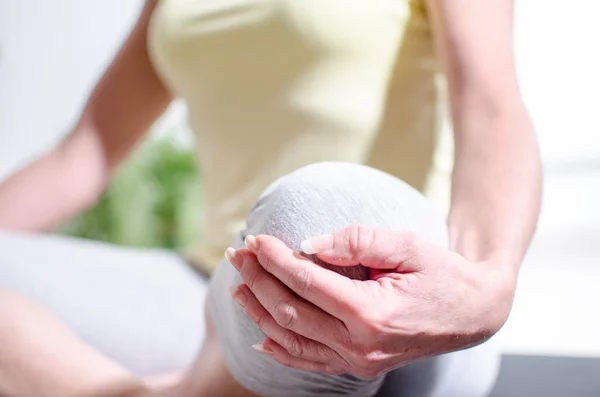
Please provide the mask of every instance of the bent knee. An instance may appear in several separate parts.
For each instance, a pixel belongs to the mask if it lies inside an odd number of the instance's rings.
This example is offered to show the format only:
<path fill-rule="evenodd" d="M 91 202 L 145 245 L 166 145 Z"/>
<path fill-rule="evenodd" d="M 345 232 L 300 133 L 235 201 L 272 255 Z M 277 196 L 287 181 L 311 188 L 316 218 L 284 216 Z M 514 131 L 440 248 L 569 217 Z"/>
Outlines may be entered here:
<path fill-rule="evenodd" d="M 267 188 L 255 205 L 248 219 L 246 234 L 267 234 L 277 237 L 293 249 L 299 250 L 301 240 L 315 235 L 331 233 L 349 226 L 359 224 L 364 226 L 416 232 L 442 245 L 446 245 L 448 237 L 445 221 L 422 194 L 398 178 L 373 168 L 358 164 L 338 162 L 324 162 L 305 166 L 279 179 Z"/>
<path fill-rule="evenodd" d="M 343 162 L 320 162 L 304 166 L 280 178 L 272 186 L 275 188 L 288 185 L 295 186 L 310 185 L 313 187 L 321 187 L 330 189 L 333 187 L 342 188 L 359 182 L 382 183 L 386 184 L 391 183 L 397 183 L 401 181 L 384 172 L 362 164 Z"/>

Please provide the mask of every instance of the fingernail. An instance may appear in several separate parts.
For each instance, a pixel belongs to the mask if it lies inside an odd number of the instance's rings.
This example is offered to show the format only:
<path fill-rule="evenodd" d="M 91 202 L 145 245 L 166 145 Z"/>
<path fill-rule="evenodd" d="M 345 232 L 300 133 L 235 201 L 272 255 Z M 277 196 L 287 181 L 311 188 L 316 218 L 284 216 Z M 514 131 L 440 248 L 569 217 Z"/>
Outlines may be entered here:
<path fill-rule="evenodd" d="M 247 235 L 244 241 L 244 242 L 247 248 L 248 248 L 253 252 L 257 250 L 257 244 L 256 237 L 252 235 Z"/>
<path fill-rule="evenodd" d="M 301 248 L 304 253 L 310 255 L 321 253 L 329 249 L 333 248 L 333 244 L 334 238 L 332 234 L 322 235 L 313 237 L 305 240 L 301 242 Z"/>
<path fill-rule="evenodd" d="M 272 355 L 273 354 L 273 350 L 268 347 L 263 345 L 264 344 L 254 344 L 256 345 L 252 345 L 252 348 L 262 354 Z"/>
<path fill-rule="evenodd" d="M 231 247 L 230 247 L 226 249 L 225 254 L 226 259 L 238 270 L 240 270 L 242 266 L 242 262 L 241 258 L 237 255 L 236 250 Z"/>
<path fill-rule="evenodd" d="M 244 292 L 238 287 L 231 287 L 230 289 L 230 293 L 234 300 L 243 308 L 245 308 L 247 303 L 247 298 Z"/>
<path fill-rule="evenodd" d="M 301 242 L 301 248 L 303 252 L 309 255 L 311 255 L 316 254 L 316 250 L 313 247 L 311 243 L 310 239 L 308 239 Z"/>

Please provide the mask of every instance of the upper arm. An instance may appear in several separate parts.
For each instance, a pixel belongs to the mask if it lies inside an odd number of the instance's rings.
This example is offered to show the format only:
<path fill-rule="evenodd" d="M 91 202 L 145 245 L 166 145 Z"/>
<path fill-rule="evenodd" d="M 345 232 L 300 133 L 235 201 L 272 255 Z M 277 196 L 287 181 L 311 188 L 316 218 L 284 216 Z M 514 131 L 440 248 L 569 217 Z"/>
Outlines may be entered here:
<path fill-rule="evenodd" d="M 75 157 L 85 158 L 83 152 L 90 158 L 99 160 L 108 173 L 125 157 L 158 117 L 162 114 L 170 102 L 172 98 L 152 67 L 147 48 L 147 28 L 157 0 L 148 0 L 145 5 L 134 28 L 92 93 L 84 110 L 78 126 L 62 147 L 68 152 L 70 147 L 79 154 Z"/>
<path fill-rule="evenodd" d="M 452 102 L 452 110 L 454 114 L 463 108 L 486 107 L 486 110 L 492 111 L 508 106 L 512 106 L 520 100 L 513 54 L 513 0 L 489 0 L 483 1 L 461 0 L 429 0 L 427 5 L 432 19 L 438 53 L 442 60 Z"/>

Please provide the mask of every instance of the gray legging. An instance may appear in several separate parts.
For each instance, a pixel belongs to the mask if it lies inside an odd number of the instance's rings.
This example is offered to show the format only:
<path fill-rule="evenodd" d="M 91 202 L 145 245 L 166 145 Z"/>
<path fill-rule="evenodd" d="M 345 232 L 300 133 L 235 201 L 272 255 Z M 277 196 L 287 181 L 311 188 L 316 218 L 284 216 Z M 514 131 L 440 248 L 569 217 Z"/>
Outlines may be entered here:
<path fill-rule="evenodd" d="M 266 362 L 249 347 L 261 337 L 259 330 L 239 313 L 228 295 L 228 286 L 239 281 L 229 265 L 224 262 L 209 285 L 176 254 L 159 250 L 138 250 L 54 236 L 39 236 L 2 232 L 0 236 L 0 287 L 17 291 L 32 297 L 56 314 L 88 343 L 128 368 L 136 375 L 152 375 L 184 369 L 191 364 L 204 337 L 203 308 L 209 287 L 209 307 L 220 310 L 215 320 L 227 354 L 228 364 L 234 375 L 243 385 L 253 388 L 253 374 L 245 365 L 253 362 L 259 368 L 267 366 L 269 378 L 288 381 L 286 395 L 355 395 L 366 383 L 359 379 L 328 377 L 314 380 L 327 387 L 322 389 L 303 373 L 290 373 L 289 369 Z M 258 202 L 248 220 L 248 233 L 273 233 L 293 247 L 302 237 L 355 223 L 365 223 L 374 226 L 405 228 L 428 233 L 423 227 L 436 220 L 417 193 L 390 176 L 363 166 L 335 163 L 322 163 L 304 168 L 281 179 L 270 187 Z M 483 397 L 490 391 L 498 372 L 499 354 L 494 344 L 490 342 L 475 348 L 414 363 L 396 370 L 386 376 L 376 397 Z M 266 380 L 258 391 L 268 395 L 281 395 L 280 383 Z M 428 218 L 423 224 L 419 216 Z M 233 245 L 241 245 L 239 238 Z"/>

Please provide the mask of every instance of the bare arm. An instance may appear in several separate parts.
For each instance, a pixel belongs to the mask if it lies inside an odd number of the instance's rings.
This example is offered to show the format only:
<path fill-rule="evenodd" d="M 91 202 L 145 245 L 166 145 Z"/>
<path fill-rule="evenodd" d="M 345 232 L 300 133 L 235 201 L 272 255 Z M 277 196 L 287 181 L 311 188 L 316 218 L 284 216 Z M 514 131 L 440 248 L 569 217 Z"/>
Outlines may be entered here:
<path fill-rule="evenodd" d="M 108 69 L 97 85 L 89 99 L 78 124 L 68 138 L 60 145 L 0 184 L 0 228 L 28 231 L 36 231 L 52 229 L 68 218 L 92 205 L 105 188 L 118 164 L 126 157 L 155 120 L 166 108 L 172 99 L 158 78 L 150 62 L 146 46 L 147 25 L 157 0 L 148 0 L 135 27 Z"/>
<path fill-rule="evenodd" d="M 453 248 L 470 260 L 502 264 L 511 272 L 509 277 L 513 280 L 533 235 L 539 214 L 541 190 L 541 165 L 535 133 L 519 93 L 513 55 L 513 0 L 491 0 L 480 2 L 465 0 L 430 0 L 428 4 L 434 23 L 438 49 L 443 61 L 448 82 L 455 139 L 455 164 L 453 174 L 451 209 L 449 219 Z"/>

